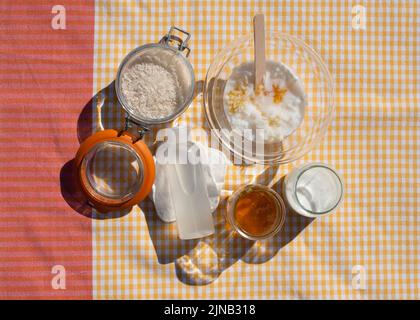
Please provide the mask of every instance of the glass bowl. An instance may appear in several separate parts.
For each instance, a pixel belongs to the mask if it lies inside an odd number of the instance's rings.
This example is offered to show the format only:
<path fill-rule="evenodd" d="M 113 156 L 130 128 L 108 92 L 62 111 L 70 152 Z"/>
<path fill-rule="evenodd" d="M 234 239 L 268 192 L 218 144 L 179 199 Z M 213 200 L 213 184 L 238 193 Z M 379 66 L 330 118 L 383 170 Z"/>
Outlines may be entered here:
<path fill-rule="evenodd" d="M 300 39 L 283 33 L 266 33 L 266 60 L 283 64 L 300 80 L 305 90 L 307 102 L 303 120 L 298 128 L 288 136 L 279 141 L 269 143 L 265 142 L 258 144 L 245 137 L 242 144 L 234 143 L 236 138 L 234 131 L 225 112 L 223 100 L 225 86 L 234 69 L 248 62 L 252 62 L 254 53 L 253 34 L 247 35 L 237 40 L 218 53 L 208 70 L 205 81 L 203 102 L 207 119 L 213 134 L 218 138 L 221 143 L 231 151 L 236 158 L 246 162 L 267 164 L 280 163 L 286 163 L 296 160 L 308 152 L 322 139 L 331 121 L 334 108 L 334 95 L 332 78 L 325 64 L 317 53 Z"/>

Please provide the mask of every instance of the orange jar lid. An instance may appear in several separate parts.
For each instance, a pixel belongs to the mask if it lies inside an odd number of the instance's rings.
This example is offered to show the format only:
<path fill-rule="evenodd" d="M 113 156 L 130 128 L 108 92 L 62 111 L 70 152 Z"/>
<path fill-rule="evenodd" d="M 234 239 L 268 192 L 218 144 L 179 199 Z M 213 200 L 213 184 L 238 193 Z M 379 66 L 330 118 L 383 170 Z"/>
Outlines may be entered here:
<path fill-rule="evenodd" d="M 131 207 L 143 200 L 150 193 L 155 177 L 155 166 L 152 154 L 146 144 L 127 131 L 121 132 L 111 129 L 98 132 L 86 139 L 80 146 L 75 158 L 75 163 L 77 170 L 77 179 L 84 194 L 85 194 L 91 205 L 101 212 L 105 212 L 114 211 Z"/>

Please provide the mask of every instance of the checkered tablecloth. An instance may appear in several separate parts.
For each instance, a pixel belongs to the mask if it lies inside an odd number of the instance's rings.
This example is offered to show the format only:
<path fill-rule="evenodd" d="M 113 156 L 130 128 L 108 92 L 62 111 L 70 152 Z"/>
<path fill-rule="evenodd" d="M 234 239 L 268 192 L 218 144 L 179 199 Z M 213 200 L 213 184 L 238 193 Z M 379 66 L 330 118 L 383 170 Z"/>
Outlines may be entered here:
<path fill-rule="evenodd" d="M 240 35 L 252 32 L 252 17 L 257 12 L 265 13 L 267 29 L 291 34 L 302 39 L 321 54 L 333 77 L 335 88 L 336 111 L 327 135 L 315 149 L 298 161 L 282 166 L 229 166 L 225 190 L 232 190 L 244 183 L 255 181 L 272 186 L 280 192 L 280 179 L 295 166 L 312 161 L 326 162 L 336 168 L 343 176 L 345 183 L 345 198 L 340 209 L 333 215 L 312 220 L 288 213 L 284 229 L 278 236 L 266 241 L 251 243 L 233 237 L 223 222 L 224 201 L 216 213 L 217 235 L 200 241 L 181 241 L 177 239 L 175 224 L 160 223 L 149 200 L 143 202 L 128 214 L 119 213 L 104 219 L 94 213 L 94 219 L 80 218 L 68 208 L 42 206 L 34 199 L 34 204 L 25 196 L 28 191 L 36 198 L 37 190 L 16 189 L 24 199 L 21 210 L 33 206 L 41 211 L 56 210 L 52 224 L 61 223 L 62 233 L 78 232 L 78 222 L 83 230 L 87 251 L 84 267 L 71 273 L 73 278 L 67 279 L 68 291 L 77 288 L 72 281 L 82 281 L 87 294 L 96 299 L 125 298 L 156 299 L 176 298 L 189 299 L 209 298 L 228 299 L 420 299 L 420 206 L 419 202 L 420 84 L 420 4 L 416 1 L 98 1 L 93 2 L 67 3 L 67 33 L 77 26 L 81 29 L 76 38 L 92 42 L 91 52 L 93 69 L 85 80 L 85 88 L 92 89 L 92 112 L 84 119 L 92 123 L 92 130 L 122 127 L 125 115 L 117 108 L 113 82 L 119 63 L 129 51 L 142 44 L 158 42 L 172 24 L 192 33 L 190 62 L 194 65 L 196 80 L 204 80 L 207 68 L 218 51 Z M 9 199 L 2 212 L 8 213 L 9 224 L 3 222 L 0 232 L 10 232 L 11 225 L 21 228 L 21 237 L 39 246 L 25 256 L 45 255 L 38 286 L 32 285 L 30 277 L 16 276 L 17 288 L 9 276 L 17 272 L 13 264 L 0 262 L 0 287 L 13 293 L 0 293 L 6 297 L 19 296 L 21 286 L 34 297 L 50 295 L 48 248 L 42 245 L 45 231 L 40 226 L 38 238 L 28 233 L 33 222 L 41 224 L 43 220 L 14 218 L 10 210 L 19 198 L 5 193 L 9 182 L 1 181 L 2 198 Z M 188 110 L 176 123 L 196 127 L 207 127 L 203 111 L 202 96 L 198 96 Z M 5 148 L 6 128 L 10 128 L 10 113 L 28 112 L 36 119 L 29 107 L 2 112 L 2 158 L 6 158 Z M 192 279 L 179 268 L 186 260 L 205 272 L 204 283 L 194 282 L 199 275 Z M 73 141 L 73 149 L 62 155 L 63 144 L 55 143 L 59 161 L 68 160 L 77 149 L 76 124 L 67 138 Z M 15 246 L 1 237 L 0 242 L 4 257 L 13 261 Z M 69 213 L 67 219 L 74 222 L 70 231 L 64 229 L 64 221 L 57 218 L 63 210 Z M 51 264 L 71 265 L 71 259 L 64 259 L 67 255 L 58 255 Z M 19 176 L 16 170 L 1 168 L 2 178 Z M 70 38 L 67 52 L 86 50 L 84 44 L 74 47 Z M 68 116 L 60 120 L 64 127 L 78 119 Z M 68 91 L 63 99 L 77 99 L 77 90 Z M 75 256 L 80 245 L 74 244 L 67 249 Z M 42 141 L 61 141 L 55 135 L 49 135 Z M 72 108 L 77 115 L 83 107 L 82 102 Z M 56 197 L 56 189 L 42 197 Z M 54 293 L 54 297 L 66 297 L 63 291 Z M 95 16 L 87 22 L 86 12 Z"/>

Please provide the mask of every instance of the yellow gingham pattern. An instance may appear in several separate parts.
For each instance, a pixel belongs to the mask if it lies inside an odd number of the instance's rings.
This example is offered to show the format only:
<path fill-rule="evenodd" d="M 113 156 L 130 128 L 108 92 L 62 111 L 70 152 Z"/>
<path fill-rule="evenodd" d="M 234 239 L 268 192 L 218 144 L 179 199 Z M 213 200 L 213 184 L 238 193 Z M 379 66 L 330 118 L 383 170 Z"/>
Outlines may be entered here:
<path fill-rule="evenodd" d="M 284 229 L 277 238 L 252 245 L 234 239 L 225 251 L 225 270 L 210 284 L 193 286 L 178 278 L 174 261 L 191 250 L 207 250 L 208 246 L 221 247 L 217 239 L 194 242 L 177 241 L 175 226 L 162 224 L 154 213 L 150 201 L 143 202 L 140 208 L 134 208 L 130 214 L 118 213 L 119 219 L 98 219 L 93 221 L 94 298 L 138 298 L 145 299 L 168 298 L 206 298 L 233 299 L 237 298 L 336 299 L 390 299 L 419 298 L 420 250 L 419 191 L 419 88 L 420 4 L 415 1 L 125 1 L 96 0 L 94 90 L 97 95 L 97 109 L 93 116 L 98 128 L 122 127 L 124 115 L 118 108 L 112 84 L 118 66 L 123 57 L 136 46 L 158 41 L 173 24 L 192 33 L 190 60 L 195 68 L 196 80 L 204 80 L 207 68 L 218 50 L 239 36 L 252 31 L 252 16 L 259 11 L 265 14 L 267 29 L 278 30 L 299 37 L 319 52 L 328 66 L 335 82 L 336 112 L 328 133 L 320 145 L 302 159 L 287 165 L 268 167 L 229 167 L 225 188 L 231 190 L 243 183 L 252 181 L 256 174 L 258 182 L 272 185 L 280 192 L 277 181 L 295 166 L 312 161 L 327 162 L 342 173 L 346 186 L 344 203 L 335 214 L 312 221 L 289 213 Z M 205 125 L 201 97 L 198 97 L 178 122 L 198 127 Z M 351 25 L 353 5 L 365 5 L 367 18 L 366 30 L 354 30 Z M 366 290 L 352 289 L 352 267 L 362 265 L 366 271 Z M 219 222 L 223 211 L 223 203 L 216 214 Z"/>

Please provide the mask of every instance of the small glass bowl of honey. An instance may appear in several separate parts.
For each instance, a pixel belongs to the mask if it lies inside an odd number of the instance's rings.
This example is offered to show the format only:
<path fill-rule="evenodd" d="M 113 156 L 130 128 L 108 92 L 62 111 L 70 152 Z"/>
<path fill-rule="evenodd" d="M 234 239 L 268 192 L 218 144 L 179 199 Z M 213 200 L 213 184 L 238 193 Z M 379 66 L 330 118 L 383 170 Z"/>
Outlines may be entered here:
<path fill-rule="evenodd" d="M 283 200 L 275 191 L 268 187 L 256 184 L 251 184 L 240 187 L 228 199 L 227 204 L 226 219 L 235 231 L 245 238 L 252 240 L 261 240 L 269 238 L 273 236 L 279 232 L 283 226 L 285 219 L 286 209 Z"/>

